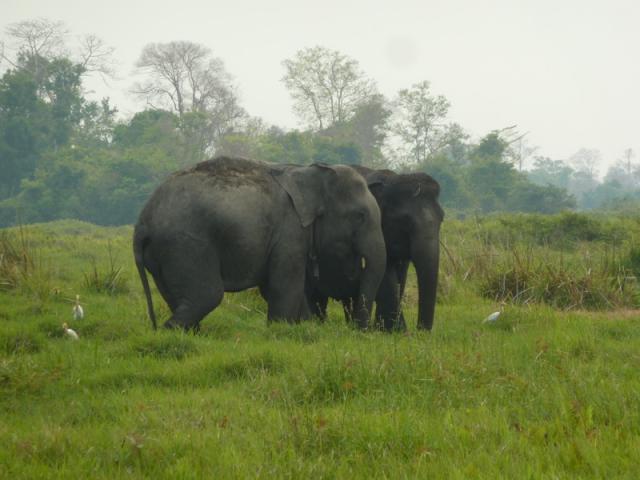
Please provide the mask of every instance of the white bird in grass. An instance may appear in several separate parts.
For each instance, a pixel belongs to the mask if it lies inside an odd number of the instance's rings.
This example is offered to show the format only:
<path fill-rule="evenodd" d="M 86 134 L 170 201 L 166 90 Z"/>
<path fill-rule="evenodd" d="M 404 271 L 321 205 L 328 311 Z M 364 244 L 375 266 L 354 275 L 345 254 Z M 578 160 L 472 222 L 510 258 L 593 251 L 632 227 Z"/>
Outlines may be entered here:
<path fill-rule="evenodd" d="M 500 310 L 492 313 L 485 318 L 482 323 L 492 323 L 496 321 L 497 321 L 500 316 L 504 311 L 505 302 L 501 302 L 500 305 Z"/>
<path fill-rule="evenodd" d="M 74 320 L 79 320 L 84 318 L 84 314 L 83 307 L 80 305 L 79 300 L 79 295 L 76 295 L 76 298 L 75 303 L 72 309 L 73 315 Z"/>
<path fill-rule="evenodd" d="M 67 336 L 74 340 L 78 340 L 79 338 L 78 334 L 72 329 L 68 328 L 68 325 L 65 321 L 62 326 L 64 331 Z"/>

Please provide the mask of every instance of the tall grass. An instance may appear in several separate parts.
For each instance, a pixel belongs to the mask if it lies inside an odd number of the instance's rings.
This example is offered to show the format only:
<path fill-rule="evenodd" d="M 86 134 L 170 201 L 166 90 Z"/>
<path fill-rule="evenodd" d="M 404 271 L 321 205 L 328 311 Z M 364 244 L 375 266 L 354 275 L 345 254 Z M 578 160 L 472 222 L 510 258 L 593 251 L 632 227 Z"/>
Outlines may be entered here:
<path fill-rule="evenodd" d="M 484 274 L 480 282 L 480 291 L 482 295 L 495 300 L 526 304 L 532 302 L 549 304 L 554 307 L 565 309 L 601 309 L 632 308 L 637 306 L 637 295 L 638 291 L 635 279 L 619 259 L 612 263 L 588 257 L 573 265 L 565 259 L 562 253 L 539 252 L 529 249 L 514 248 L 509 255 L 504 255 L 497 266 Z"/>
<path fill-rule="evenodd" d="M 42 305 L 54 291 L 52 284 L 52 273 L 45 263 L 42 256 L 37 247 L 33 245 L 26 227 L 21 226 L 17 230 L 0 232 L 0 290 L 18 290 L 33 297 Z"/>
<path fill-rule="evenodd" d="M 444 230 L 441 281 L 441 293 L 444 299 L 458 290 L 473 291 L 493 300 L 525 304 L 544 303 L 561 309 L 594 309 L 637 308 L 639 304 L 639 289 L 635 267 L 640 264 L 636 239 L 640 239 L 640 223 L 633 219 L 600 219 L 582 214 L 568 213 L 555 216 L 522 215 L 506 216 L 462 222 L 452 221 L 452 228 Z"/>

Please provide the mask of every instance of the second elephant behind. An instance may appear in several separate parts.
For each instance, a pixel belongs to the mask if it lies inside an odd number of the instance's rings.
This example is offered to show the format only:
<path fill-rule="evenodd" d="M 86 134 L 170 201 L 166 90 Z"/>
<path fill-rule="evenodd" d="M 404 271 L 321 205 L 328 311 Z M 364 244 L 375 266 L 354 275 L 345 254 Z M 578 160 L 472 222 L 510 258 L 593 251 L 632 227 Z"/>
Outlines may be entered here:
<path fill-rule="evenodd" d="M 429 330 L 433 327 L 436 298 L 439 264 L 439 241 L 440 225 L 444 218 L 444 212 L 438 202 L 440 186 L 432 177 L 423 173 L 397 174 L 389 170 L 375 170 L 360 166 L 352 166 L 365 179 L 380 208 L 382 228 L 386 245 L 386 271 L 376 297 L 376 321 L 383 330 L 407 329 L 401 307 L 409 264 L 413 261 L 418 281 L 418 328 Z M 357 293 L 357 284 L 340 274 L 336 260 L 330 256 L 325 256 L 309 267 L 307 286 L 307 297 L 313 313 L 325 318 L 328 297 L 342 301 L 347 319 L 352 316 L 352 309 Z"/>

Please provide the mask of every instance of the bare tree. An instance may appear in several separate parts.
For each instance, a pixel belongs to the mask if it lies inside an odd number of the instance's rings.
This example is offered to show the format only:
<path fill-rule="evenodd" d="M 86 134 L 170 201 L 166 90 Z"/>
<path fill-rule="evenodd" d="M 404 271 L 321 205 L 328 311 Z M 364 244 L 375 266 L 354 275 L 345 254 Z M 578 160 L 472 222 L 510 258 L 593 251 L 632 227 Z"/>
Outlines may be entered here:
<path fill-rule="evenodd" d="M 582 172 L 589 175 L 590 177 L 595 178 L 596 174 L 596 168 L 602 159 L 602 155 L 600 151 L 596 149 L 581 148 L 569 158 L 569 162 L 577 172 Z"/>
<path fill-rule="evenodd" d="M 181 117 L 188 112 L 206 111 L 213 107 L 220 107 L 220 104 L 232 103 L 236 101 L 230 76 L 226 71 L 221 60 L 212 56 L 210 49 L 202 45 L 184 41 L 176 41 L 168 43 L 155 43 L 145 46 L 136 64 L 139 73 L 146 76 L 146 80 L 133 87 L 135 93 L 152 105 L 168 106 Z"/>
<path fill-rule="evenodd" d="M 58 22 L 42 18 L 31 20 L 27 20 L 11 24 L 6 29 L 6 33 L 12 40 L 10 45 L 11 49 L 16 52 L 16 57 L 24 56 L 32 58 L 39 57 L 48 59 L 57 57 L 67 54 L 66 47 L 66 39 L 69 33 L 63 22 Z M 3 58 L 14 66 L 17 65 L 13 59 L 3 54 Z"/>
<path fill-rule="evenodd" d="M 635 156 L 635 153 L 632 148 L 628 148 L 624 150 L 622 162 L 624 166 L 626 174 L 630 176 L 634 175 L 634 171 L 637 171 L 638 167 L 632 160 Z"/>
<path fill-rule="evenodd" d="M 604 182 L 617 182 L 623 189 L 630 190 L 638 189 L 640 177 L 637 173 L 640 173 L 640 165 L 636 162 L 632 161 L 635 155 L 633 149 L 629 148 L 623 152 L 622 157 L 617 159 L 615 163 L 609 167 L 604 178 Z"/>
<path fill-rule="evenodd" d="M 374 82 L 366 77 L 360 69 L 357 61 L 346 56 L 337 51 L 318 46 L 298 51 L 294 57 L 283 61 L 286 72 L 282 79 L 294 100 L 294 111 L 305 122 L 319 130 L 327 128 L 335 124 L 347 121 L 353 116 L 357 107 L 368 100 L 377 91 Z"/>
<path fill-rule="evenodd" d="M 202 45 L 185 41 L 175 41 L 167 43 L 153 43 L 145 46 L 136 64 L 138 74 L 142 75 L 146 78 L 134 86 L 133 92 L 153 108 L 167 108 L 175 112 L 181 120 L 183 129 L 193 143 L 201 146 L 201 156 L 211 150 L 218 139 L 238 126 L 247 115 L 241 107 L 232 79 L 219 58 L 213 57 L 210 49 Z"/>
<path fill-rule="evenodd" d="M 106 45 L 104 41 L 95 35 L 91 34 L 81 37 L 73 49 L 69 49 L 67 42 L 69 36 L 69 32 L 64 23 L 43 18 L 27 20 L 11 24 L 6 28 L 6 32 L 10 39 L 8 43 L 3 41 L 0 47 L 0 59 L 5 61 L 14 68 L 26 69 L 37 79 L 41 78 L 45 65 L 52 60 L 64 57 L 81 66 L 83 76 L 99 73 L 103 79 L 115 76 L 115 66 L 113 58 L 114 48 Z"/>
<path fill-rule="evenodd" d="M 526 160 L 538 151 L 539 147 L 530 145 L 526 138 L 529 132 L 522 133 L 517 129 L 518 125 L 511 125 L 495 131 L 500 139 L 504 141 L 506 146 L 505 154 L 505 158 L 516 166 L 520 172 L 522 171 Z"/>
<path fill-rule="evenodd" d="M 65 40 L 68 35 L 68 31 L 62 22 L 57 22 L 42 18 L 9 24 L 5 30 L 10 40 L 9 42 L 3 42 L 2 54 L 1 58 L 14 68 L 25 68 L 37 79 L 41 78 L 46 61 L 66 54 Z"/>
<path fill-rule="evenodd" d="M 84 35 L 80 40 L 80 49 L 79 51 L 80 63 L 85 71 L 91 73 L 95 72 L 104 77 L 115 77 L 115 65 L 113 57 L 116 48 L 107 45 L 102 39 L 92 34 Z"/>

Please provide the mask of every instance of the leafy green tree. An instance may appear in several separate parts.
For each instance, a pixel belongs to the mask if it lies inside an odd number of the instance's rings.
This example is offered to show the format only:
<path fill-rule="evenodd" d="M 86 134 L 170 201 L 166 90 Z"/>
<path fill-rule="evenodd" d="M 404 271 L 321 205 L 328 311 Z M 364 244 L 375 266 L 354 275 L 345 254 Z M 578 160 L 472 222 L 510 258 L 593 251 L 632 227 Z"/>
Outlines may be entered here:
<path fill-rule="evenodd" d="M 7 71 L 0 80 L 0 154 L 0 168 L 4 174 L 0 178 L 0 198 L 6 198 L 16 193 L 20 181 L 33 173 L 40 153 L 49 143 L 50 136 L 48 118 L 49 114 L 48 107 L 38 97 L 36 83 L 28 73 L 17 71 Z"/>
<path fill-rule="evenodd" d="M 466 170 L 466 183 L 479 210 L 485 213 L 505 209 L 506 203 L 510 193 L 517 179 L 517 173 L 512 164 L 502 161 L 502 159 L 494 157 L 480 157 L 469 166 Z"/>
<path fill-rule="evenodd" d="M 18 69 L 6 71 L 0 80 L 0 151 L 4 152 L 0 160 L 0 167 L 5 173 L 0 181 L 0 199 L 15 194 L 21 180 L 33 174 L 43 153 L 49 149 L 56 149 L 68 143 L 74 130 L 79 124 L 82 118 L 82 109 L 85 102 L 82 96 L 81 85 L 82 66 L 73 64 L 67 59 L 48 60 L 39 57 L 39 78 L 35 78 L 29 65 L 35 58 L 25 58 L 25 64 Z"/>
<path fill-rule="evenodd" d="M 471 152 L 471 158 L 477 160 L 485 160 L 490 159 L 499 160 L 503 160 L 508 147 L 508 143 L 500 137 L 499 132 L 493 131 L 482 138 L 480 142 Z"/>
<path fill-rule="evenodd" d="M 129 121 L 116 124 L 108 135 L 111 141 L 96 140 L 79 142 L 45 152 L 34 173 L 28 178 L 22 180 L 21 189 L 16 196 L 0 203 L 0 225 L 6 225 L 19 220 L 24 222 L 45 221 L 61 218 L 75 218 L 105 225 L 133 223 L 143 203 L 158 184 L 172 172 L 180 168 L 184 145 L 176 116 L 170 112 L 154 111 L 145 111 L 137 114 Z M 111 111 L 107 104 L 102 106 L 107 110 Z"/>
<path fill-rule="evenodd" d="M 617 179 L 610 179 L 594 186 L 589 190 L 583 192 L 580 205 L 582 209 L 590 210 L 600 208 L 608 204 L 612 204 L 617 200 L 625 197 L 630 193 Z"/>
<path fill-rule="evenodd" d="M 362 158 L 362 154 L 360 149 L 354 142 L 344 142 L 336 141 L 328 137 L 320 136 L 315 136 L 313 143 L 313 153 L 312 158 L 313 162 L 329 164 L 347 164 L 356 165 L 361 164 Z"/>
<path fill-rule="evenodd" d="M 68 143 L 74 129 L 80 122 L 82 115 L 82 108 L 85 101 L 81 91 L 81 79 L 84 68 L 78 64 L 73 64 L 70 60 L 62 58 L 49 61 L 42 59 L 41 63 L 45 64 L 44 68 L 46 75 L 42 86 L 43 94 L 48 102 L 51 117 L 54 148 Z"/>
<path fill-rule="evenodd" d="M 433 156 L 427 165 L 422 165 L 418 169 L 432 176 L 439 184 L 441 188 L 440 192 L 440 201 L 443 206 L 463 210 L 467 209 L 473 202 L 469 190 L 466 185 L 464 169 L 459 164 L 444 153 Z"/>
<path fill-rule="evenodd" d="M 103 98 L 100 102 L 90 101 L 83 104 L 80 117 L 80 123 L 74 132 L 72 139 L 73 144 L 89 147 L 103 147 L 109 145 L 113 138 L 113 131 L 116 123 L 115 116 L 117 112 L 116 108 L 112 107 L 108 98 Z"/>
<path fill-rule="evenodd" d="M 178 128 L 179 120 L 177 116 L 171 112 L 163 110 L 145 110 L 135 114 L 128 122 L 123 122 L 116 125 L 113 132 L 113 141 L 114 145 L 122 147 L 128 147 L 159 144 L 163 145 L 165 140 L 170 143 L 175 142 L 176 137 L 175 133 Z"/>
<path fill-rule="evenodd" d="M 561 160 L 553 160 L 547 157 L 537 156 L 534 160 L 534 167 L 527 174 L 528 178 L 534 183 L 541 186 L 552 185 L 561 188 L 568 189 L 574 170 Z"/>
<path fill-rule="evenodd" d="M 415 165 L 424 164 L 430 158 L 458 140 L 464 134 L 459 124 L 445 123 L 451 103 L 442 95 L 435 96 L 431 93 L 429 81 L 424 81 L 414 85 L 409 89 L 400 90 L 395 101 L 395 113 L 391 129 L 400 141 L 399 154 L 403 161 Z"/>
<path fill-rule="evenodd" d="M 257 159 L 278 163 L 308 164 L 312 162 L 314 150 L 313 143 L 313 135 L 308 132 L 300 132 L 296 131 L 286 132 L 276 128 L 272 128 L 265 134 L 261 136 L 256 155 Z"/>
<path fill-rule="evenodd" d="M 383 150 L 388 134 L 388 124 L 391 111 L 382 95 L 374 95 L 356 107 L 353 116 L 348 121 L 336 123 L 321 132 L 323 136 L 332 138 L 336 142 L 345 145 L 351 144 L 359 150 L 358 162 L 371 167 L 381 168 L 386 166 Z M 354 156 L 349 163 L 355 163 Z"/>
<path fill-rule="evenodd" d="M 552 214 L 565 210 L 576 209 L 576 201 L 574 196 L 568 193 L 566 189 L 550 185 L 542 186 L 531 183 L 523 176 L 514 185 L 508 197 L 505 207 L 506 211 Z"/>

